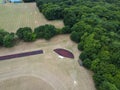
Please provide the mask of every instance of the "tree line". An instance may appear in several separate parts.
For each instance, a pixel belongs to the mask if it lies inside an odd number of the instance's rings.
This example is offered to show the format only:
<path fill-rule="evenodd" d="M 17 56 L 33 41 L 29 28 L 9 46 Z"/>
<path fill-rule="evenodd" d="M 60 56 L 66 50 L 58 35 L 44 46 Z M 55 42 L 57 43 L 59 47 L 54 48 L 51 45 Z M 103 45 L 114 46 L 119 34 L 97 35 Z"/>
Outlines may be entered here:
<path fill-rule="evenodd" d="M 31 42 L 36 40 L 37 39 L 43 38 L 44 39 L 49 40 L 54 36 L 57 34 L 57 29 L 52 25 L 45 24 L 47 25 L 43 25 L 35 28 L 34 31 L 29 27 L 24 27 L 20 28 L 15 32 L 17 33 L 10 33 L 2 29 L 0 29 L 0 46 L 8 47 L 12 47 L 20 40 L 22 40 L 26 42 Z"/>
<path fill-rule="evenodd" d="M 63 19 L 65 26 L 63 29 L 59 30 L 59 33 L 70 34 L 70 39 L 77 43 L 78 43 L 78 49 L 82 52 L 79 57 L 83 62 L 83 65 L 94 72 L 93 78 L 95 82 L 96 88 L 99 90 L 120 90 L 120 0 L 36 0 L 36 4 L 40 12 L 42 12 L 48 20 Z"/>

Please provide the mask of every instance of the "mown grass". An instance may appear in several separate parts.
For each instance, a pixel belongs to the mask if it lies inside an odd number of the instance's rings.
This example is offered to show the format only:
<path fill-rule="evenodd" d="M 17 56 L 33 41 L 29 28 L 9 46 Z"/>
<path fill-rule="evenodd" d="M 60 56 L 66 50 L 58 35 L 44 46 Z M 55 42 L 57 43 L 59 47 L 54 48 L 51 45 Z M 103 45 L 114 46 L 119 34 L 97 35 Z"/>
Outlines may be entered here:
<path fill-rule="evenodd" d="M 0 0 L 0 3 L 4 2 L 2 1 L 4 0 Z"/>
<path fill-rule="evenodd" d="M 20 27 L 24 27 L 28 26 L 29 27 L 34 28 L 40 25 L 49 24 L 55 25 L 56 27 L 60 28 L 64 26 L 63 22 L 60 20 L 50 21 L 46 20 L 42 14 L 41 14 L 37 8 L 35 3 L 23 3 L 11 4 L 7 3 L 9 4 L 1 4 L 0 7 L 0 28 L 2 28 L 6 30 L 7 31 L 14 32 Z"/>

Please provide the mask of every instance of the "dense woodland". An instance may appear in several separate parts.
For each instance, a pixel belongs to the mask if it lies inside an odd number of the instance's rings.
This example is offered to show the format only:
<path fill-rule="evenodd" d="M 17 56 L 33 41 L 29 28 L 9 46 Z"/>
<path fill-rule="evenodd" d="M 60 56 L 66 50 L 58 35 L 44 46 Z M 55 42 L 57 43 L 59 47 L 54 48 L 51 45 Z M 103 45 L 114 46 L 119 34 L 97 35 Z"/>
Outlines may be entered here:
<path fill-rule="evenodd" d="M 97 89 L 100 90 L 120 90 L 120 0 L 36 0 L 36 4 L 39 9 L 45 16 L 48 20 L 64 19 L 62 20 L 64 20 L 65 27 L 61 29 L 57 29 L 52 25 L 46 25 L 40 26 L 36 28 L 33 31 L 30 27 L 19 28 L 16 33 L 9 33 L 3 30 L 0 30 L 0 46 L 11 47 L 15 45 L 16 41 L 21 40 L 28 42 L 35 41 L 36 39 L 43 38 L 47 40 L 58 34 L 70 34 L 70 39 L 77 43 L 78 43 L 78 49 L 82 52 L 79 57 L 83 62 L 83 65 L 94 72 L 93 78 Z"/>
<path fill-rule="evenodd" d="M 79 58 L 83 61 L 83 65 L 87 68 L 93 71 L 94 73 L 93 79 L 94 79 L 96 86 L 97 90 L 120 90 L 120 0 L 36 0 L 36 3 L 39 9 L 45 16 L 48 20 L 63 19 L 64 21 L 65 26 L 59 33 L 69 34 L 70 33 L 71 34 L 70 38 L 77 43 L 78 43 L 78 49 L 82 52 Z"/>

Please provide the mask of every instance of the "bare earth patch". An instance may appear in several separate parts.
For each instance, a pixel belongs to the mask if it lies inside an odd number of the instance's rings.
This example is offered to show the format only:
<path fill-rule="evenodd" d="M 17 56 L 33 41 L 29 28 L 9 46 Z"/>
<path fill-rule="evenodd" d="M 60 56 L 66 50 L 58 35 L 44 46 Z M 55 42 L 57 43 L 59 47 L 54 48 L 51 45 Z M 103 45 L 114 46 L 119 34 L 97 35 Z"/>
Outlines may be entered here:
<path fill-rule="evenodd" d="M 9 49 L 5 48 L 1 48 L 0 55 L 6 55 L 18 53 L 22 52 L 35 50 L 40 49 L 44 50 L 44 54 L 37 55 L 26 57 L 12 59 L 10 60 L 0 61 L 0 86 L 0 90 L 33 90 L 32 87 L 35 90 L 96 90 L 94 84 L 92 77 L 92 72 L 91 72 L 87 70 L 83 67 L 78 65 L 78 58 L 80 53 L 77 48 L 77 44 L 73 43 L 69 38 L 69 35 L 60 35 L 53 38 L 49 41 L 42 40 L 38 40 L 34 42 L 30 43 L 21 42 L 17 45 L 14 47 Z M 64 58 L 59 58 L 58 54 L 56 54 L 53 50 L 57 48 L 63 48 L 69 50 L 73 53 L 75 58 L 74 59 Z M 42 88 L 41 86 L 42 84 Z"/>

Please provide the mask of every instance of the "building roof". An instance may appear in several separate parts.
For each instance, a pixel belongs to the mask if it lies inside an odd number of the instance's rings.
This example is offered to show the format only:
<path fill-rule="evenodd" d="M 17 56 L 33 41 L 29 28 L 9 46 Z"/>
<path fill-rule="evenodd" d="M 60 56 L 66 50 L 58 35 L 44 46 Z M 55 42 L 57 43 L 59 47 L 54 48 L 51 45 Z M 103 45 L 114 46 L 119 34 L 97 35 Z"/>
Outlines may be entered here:
<path fill-rule="evenodd" d="M 10 2 L 17 3 L 18 1 L 18 3 L 23 1 L 21 0 L 10 0 Z"/>

